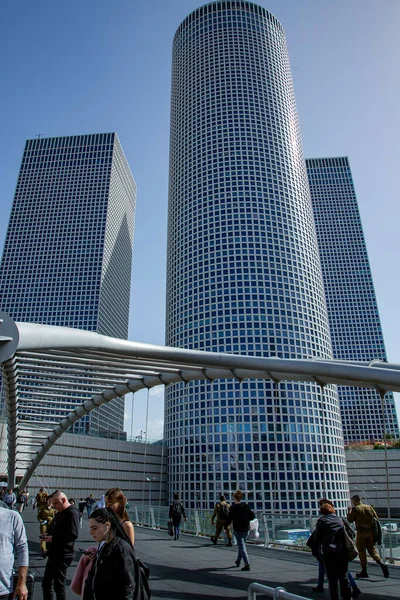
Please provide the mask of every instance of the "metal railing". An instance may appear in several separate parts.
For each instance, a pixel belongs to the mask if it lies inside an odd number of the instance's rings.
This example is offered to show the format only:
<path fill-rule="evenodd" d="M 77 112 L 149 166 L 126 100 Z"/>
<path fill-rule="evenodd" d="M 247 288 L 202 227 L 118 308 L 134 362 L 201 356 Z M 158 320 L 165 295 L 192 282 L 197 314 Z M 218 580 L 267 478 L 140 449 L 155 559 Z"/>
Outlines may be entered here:
<path fill-rule="evenodd" d="M 309 515 L 298 515 L 270 514 L 259 512 L 255 514 L 259 521 L 258 536 L 250 534 L 247 542 L 266 548 L 290 548 L 294 550 L 307 551 L 306 542 L 317 521 L 318 517 Z M 129 511 L 132 521 L 140 525 L 156 528 L 167 529 L 169 508 L 164 506 L 144 505 L 131 505 Z M 186 509 L 187 521 L 182 520 L 181 532 L 192 534 L 199 537 L 210 537 L 214 535 L 215 528 L 211 523 L 212 510 L 203 509 Z M 378 549 L 383 559 L 400 560 L 400 520 L 391 519 L 390 523 L 382 518 L 381 522 L 383 537 L 383 544 Z"/>
<path fill-rule="evenodd" d="M 296 595 L 288 592 L 282 587 L 274 588 L 267 586 L 254 582 L 249 587 L 247 591 L 247 600 L 255 600 L 258 593 L 273 599 L 276 600 L 309 600 L 303 596 Z"/>
<path fill-rule="evenodd" d="M 258 545 L 268 547 L 272 545 L 306 548 L 306 542 L 315 525 L 317 518 L 309 515 L 270 515 L 260 512 L 256 514 L 259 522 L 258 537 L 253 535 L 249 540 Z M 139 525 L 161 528 L 167 528 L 169 508 L 164 506 L 156 506 L 150 505 L 130 505 L 129 511 L 131 519 Z M 186 509 L 187 521 L 182 520 L 181 531 L 199 536 L 214 536 L 215 528 L 211 523 L 212 510 L 202 509 Z"/>

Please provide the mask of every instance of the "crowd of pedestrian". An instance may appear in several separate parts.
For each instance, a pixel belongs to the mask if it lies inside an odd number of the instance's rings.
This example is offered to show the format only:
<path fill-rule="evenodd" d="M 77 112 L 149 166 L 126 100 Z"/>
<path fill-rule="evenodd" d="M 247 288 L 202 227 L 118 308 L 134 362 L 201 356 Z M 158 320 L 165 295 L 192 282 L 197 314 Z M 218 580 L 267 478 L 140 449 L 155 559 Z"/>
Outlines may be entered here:
<path fill-rule="evenodd" d="M 375 532 L 380 530 L 378 517 L 373 507 L 362 503 L 359 495 L 351 497 L 351 504 L 348 508 L 347 519 L 339 517 L 332 501 L 326 498 L 319 500 L 320 517 L 312 534 L 307 543 L 319 563 L 318 584 L 312 591 L 316 593 L 324 593 L 324 580 L 327 579 L 331 600 L 347 600 L 358 597 L 361 592 L 356 580 L 361 580 L 368 577 L 366 551 L 381 568 L 385 578 L 389 577 L 388 567 L 383 562 L 375 548 L 375 543 L 380 542 L 379 535 Z M 232 533 L 236 540 L 238 553 L 235 564 L 239 568 L 243 560 L 242 571 L 250 571 L 250 564 L 245 542 L 256 519 L 255 515 L 247 503 L 243 501 L 242 490 L 237 490 L 233 495 L 233 501 L 231 505 L 226 501 L 225 495 L 221 495 L 215 506 L 210 521 L 215 528 L 215 533 L 210 539 L 215 546 L 223 530 L 227 538 L 227 547 L 232 546 Z M 169 508 L 169 516 L 175 541 L 179 538 L 179 529 L 182 517 L 186 520 L 186 513 L 178 494 L 174 494 L 174 499 Z M 349 570 L 349 564 L 358 554 L 362 568 L 355 580 Z M 355 522 L 356 534 L 350 524 Z M 355 544 L 353 540 L 356 536 Z"/>
<path fill-rule="evenodd" d="M 19 490 L 14 491 L 12 488 L 8 489 L 6 487 L 2 487 L 0 493 L 0 500 L 4 502 L 11 509 L 15 507 L 17 508 L 18 512 L 22 513 L 25 507 L 27 507 L 29 502 L 29 493 L 27 488 L 23 490 L 19 491 Z"/>
<path fill-rule="evenodd" d="M 42 554 L 47 560 L 42 584 L 43 600 L 53 600 L 54 592 L 57 600 L 66 600 L 65 584 L 68 570 L 74 555 L 74 546 L 79 534 L 79 527 L 86 508 L 89 524 L 89 531 L 98 546 L 89 546 L 83 553 L 72 581 L 71 589 L 84 600 L 107 600 L 112 597 L 129 600 L 139 580 L 142 592 L 137 598 L 150 598 L 146 567 L 134 557 L 134 528 L 127 512 L 127 500 L 121 489 L 113 487 L 97 500 L 91 495 L 77 502 L 58 489 L 50 495 L 41 487 L 34 500 L 33 508 L 37 510 L 40 532 L 40 543 Z M 362 503 L 359 495 L 351 497 L 346 519 L 337 515 L 333 502 L 326 498 L 319 500 L 320 517 L 307 543 L 319 563 L 318 583 L 312 592 L 323 593 L 325 576 L 327 580 L 331 600 L 350 600 L 361 593 L 356 580 L 368 579 L 366 551 L 381 568 L 385 578 L 389 577 L 389 572 L 375 548 L 380 532 L 379 520 L 373 507 Z M 11 599 L 27 600 L 28 551 L 24 525 L 20 514 L 29 503 L 29 493 L 27 489 L 22 492 L 4 489 L 0 496 L 8 508 L 0 508 L 0 600 Z M 256 518 L 251 508 L 243 499 L 242 490 L 237 490 L 233 495 L 233 501 L 229 505 L 224 494 L 220 496 L 211 517 L 211 522 L 215 527 L 215 534 L 210 541 L 216 545 L 223 530 L 227 538 L 227 546 L 232 546 L 233 535 L 237 542 L 236 566 L 240 567 L 243 560 L 242 572 L 251 570 L 246 545 L 249 531 Z M 187 520 L 186 510 L 177 492 L 168 509 L 174 540 L 178 540 L 182 519 Z M 354 579 L 349 571 L 349 563 L 358 553 L 361 569 Z M 14 555 L 17 561 L 18 575 L 13 577 Z M 355 523 L 356 534 L 350 524 Z"/>
<path fill-rule="evenodd" d="M 76 573 L 73 579 L 73 591 L 86 600 L 117 598 L 131 600 L 138 580 L 143 592 L 136 597 L 145 600 L 150 597 L 145 566 L 134 558 L 134 529 L 126 510 L 127 500 L 120 488 L 111 488 L 97 501 L 92 494 L 78 503 L 59 489 L 49 495 L 44 488 L 40 488 L 31 506 L 36 509 L 40 533 L 39 537 L 42 556 L 47 559 L 42 584 L 43 600 L 65 600 L 67 571 L 73 559 L 81 521 L 83 514 L 86 508 L 89 521 L 89 531 L 99 547 L 92 546 L 84 551 Z M 26 583 L 28 568 L 28 549 L 24 524 L 20 515 L 20 493 L 7 488 L 0 496 L 7 508 L 0 508 L 0 600 L 28 600 L 28 590 Z M 18 571 L 18 579 L 13 578 L 14 556 L 16 556 Z M 25 489 L 23 504 L 28 504 L 29 494 Z M 19 511 L 9 510 L 17 507 Z"/>

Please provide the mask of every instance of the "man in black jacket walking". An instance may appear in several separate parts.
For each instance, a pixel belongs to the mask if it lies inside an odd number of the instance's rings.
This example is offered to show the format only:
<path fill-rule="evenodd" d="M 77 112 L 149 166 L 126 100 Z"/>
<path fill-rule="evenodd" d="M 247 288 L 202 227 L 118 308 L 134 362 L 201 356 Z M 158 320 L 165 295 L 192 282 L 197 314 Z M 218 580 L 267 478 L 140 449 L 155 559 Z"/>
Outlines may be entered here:
<path fill-rule="evenodd" d="M 174 540 L 179 539 L 179 533 L 182 516 L 186 522 L 187 518 L 182 502 L 179 499 L 179 494 L 174 492 L 174 499 L 169 508 L 169 518 L 171 522 L 172 520 L 174 531 Z"/>
<path fill-rule="evenodd" d="M 52 506 L 58 511 L 52 522 L 46 534 L 41 538 L 46 542 L 48 550 L 47 551 L 48 558 L 42 583 L 43 595 L 43 600 L 53 600 L 53 586 L 57 600 L 66 600 L 65 583 L 67 570 L 72 561 L 74 554 L 74 544 L 79 534 L 79 511 L 75 506 L 70 504 L 66 495 L 60 491 L 56 491 L 52 496 L 51 500 Z"/>

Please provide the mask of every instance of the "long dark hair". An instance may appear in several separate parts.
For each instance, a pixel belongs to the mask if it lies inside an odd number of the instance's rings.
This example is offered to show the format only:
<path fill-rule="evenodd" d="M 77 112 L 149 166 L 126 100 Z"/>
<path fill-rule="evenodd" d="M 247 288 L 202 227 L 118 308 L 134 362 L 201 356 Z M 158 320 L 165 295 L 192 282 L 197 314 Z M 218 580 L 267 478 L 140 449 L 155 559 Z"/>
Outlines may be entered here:
<path fill-rule="evenodd" d="M 128 542 L 131 547 L 132 547 L 131 541 L 126 534 L 117 516 L 112 509 L 100 508 L 93 511 L 89 518 L 96 520 L 96 522 L 103 524 L 110 523 L 112 533 L 115 532 L 116 536 Z"/>

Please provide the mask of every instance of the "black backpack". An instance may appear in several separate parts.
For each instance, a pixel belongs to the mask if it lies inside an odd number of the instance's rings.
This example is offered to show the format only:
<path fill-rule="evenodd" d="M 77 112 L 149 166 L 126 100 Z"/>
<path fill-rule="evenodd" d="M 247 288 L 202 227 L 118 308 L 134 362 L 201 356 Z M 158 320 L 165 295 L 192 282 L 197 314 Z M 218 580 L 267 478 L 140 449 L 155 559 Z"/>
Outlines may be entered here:
<path fill-rule="evenodd" d="M 182 506 L 180 502 L 174 501 L 172 507 L 172 516 L 175 517 L 180 517 L 182 514 Z"/>
<path fill-rule="evenodd" d="M 324 537 L 321 548 L 323 556 L 347 555 L 347 550 L 345 540 L 344 528 L 341 530 L 339 530 L 326 535 Z"/>
<path fill-rule="evenodd" d="M 224 502 L 219 504 L 218 515 L 219 513 L 219 518 L 226 521 L 228 518 L 229 513 L 229 509 L 228 505 Z"/>
<path fill-rule="evenodd" d="M 139 559 L 135 557 L 135 587 L 132 599 L 135 600 L 149 600 L 151 597 L 151 591 L 149 585 L 149 577 L 150 573 L 148 567 Z"/>
<path fill-rule="evenodd" d="M 132 548 L 134 561 L 135 581 L 135 588 L 133 593 L 132 600 L 150 600 L 151 596 L 151 592 L 149 584 L 149 579 L 150 573 L 149 569 L 140 559 L 136 557 L 134 549 L 119 520 L 115 516 L 114 512 L 110 509 L 108 511 L 115 523 L 117 532 L 117 536 L 125 540 Z"/>

